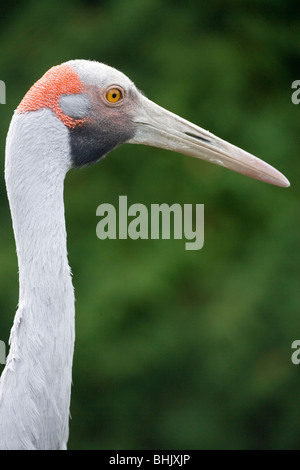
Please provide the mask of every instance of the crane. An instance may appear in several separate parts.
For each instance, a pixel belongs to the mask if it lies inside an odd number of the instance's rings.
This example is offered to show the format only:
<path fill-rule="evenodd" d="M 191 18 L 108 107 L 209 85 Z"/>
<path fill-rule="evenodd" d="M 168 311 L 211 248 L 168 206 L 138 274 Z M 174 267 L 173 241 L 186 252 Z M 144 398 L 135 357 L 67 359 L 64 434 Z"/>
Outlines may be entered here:
<path fill-rule="evenodd" d="M 10 124 L 6 145 L 5 178 L 13 225 L 19 268 L 19 301 L 10 336 L 10 349 L 0 381 L 0 448 L 30 450 L 66 449 L 69 431 L 69 415 L 75 330 L 74 293 L 67 256 L 66 234 L 63 197 L 64 180 L 68 170 L 90 165 L 100 160 L 109 152 L 123 143 L 143 144 L 168 149 L 215 163 L 254 178 L 283 187 L 289 187 L 289 182 L 281 173 L 259 159 L 159 106 L 144 96 L 127 76 L 112 67 L 98 62 L 85 60 L 71 60 L 48 70 L 29 90 L 15 111 Z"/>

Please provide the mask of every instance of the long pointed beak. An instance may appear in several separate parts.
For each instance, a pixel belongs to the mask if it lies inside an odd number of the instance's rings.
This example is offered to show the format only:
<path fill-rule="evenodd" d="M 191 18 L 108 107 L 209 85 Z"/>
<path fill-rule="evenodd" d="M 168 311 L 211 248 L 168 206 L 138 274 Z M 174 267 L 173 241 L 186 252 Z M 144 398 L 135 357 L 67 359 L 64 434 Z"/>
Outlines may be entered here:
<path fill-rule="evenodd" d="M 273 167 L 245 151 L 219 138 L 207 131 L 168 111 L 141 95 L 139 111 L 134 120 L 136 127 L 136 135 L 128 142 L 148 145 L 161 148 L 167 149 L 214 163 L 250 177 L 275 185 L 287 188 L 290 184 L 286 177 Z"/>

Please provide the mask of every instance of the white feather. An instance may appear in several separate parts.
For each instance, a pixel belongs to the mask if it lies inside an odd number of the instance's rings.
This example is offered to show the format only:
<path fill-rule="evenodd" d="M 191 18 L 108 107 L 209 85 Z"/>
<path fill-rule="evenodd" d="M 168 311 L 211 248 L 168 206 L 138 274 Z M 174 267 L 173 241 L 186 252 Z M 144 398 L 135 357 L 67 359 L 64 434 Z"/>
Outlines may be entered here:
<path fill-rule="evenodd" d="M 74 296 L 67 256 L 63 195 L 63 187 L 65 175 L 70 166 L 67 130 L 49 109 L 21 115 L 15 114 L 10 125 L 7 141 L 5 174 L 16 242 L 19 266 L 20 288 L 19 304 L 10 338 L 10 352 L 0 382 L 0 449 L 56 449 L 65 448 L 67 442 L 71 384 L 71 376 L 74 342 Z"/>

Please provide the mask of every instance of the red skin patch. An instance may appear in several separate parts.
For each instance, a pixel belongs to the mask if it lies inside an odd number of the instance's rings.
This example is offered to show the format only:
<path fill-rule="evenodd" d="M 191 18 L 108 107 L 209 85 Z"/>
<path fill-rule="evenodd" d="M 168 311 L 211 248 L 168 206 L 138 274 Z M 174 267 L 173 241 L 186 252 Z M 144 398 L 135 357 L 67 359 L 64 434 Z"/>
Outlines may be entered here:
<path fill-rule="evenodd" d="M 79 94 L 85 91 L 85 88 L 77 75 L 71 66 L 67 65 L 59 65 L 53 67 L 44 74 L 29 90 L 17 108 L 17 112 L 21 114 L 30 111 L 36 111 L 43 108 L 49 108 L 53 110 L 58 118 L 69 128 L 73 128 L 78 125 L 82 125 L 87 119 L 77 120 L 72 118 L 63 113 L 59 106 L 59 100 L 62 94 Z"/>

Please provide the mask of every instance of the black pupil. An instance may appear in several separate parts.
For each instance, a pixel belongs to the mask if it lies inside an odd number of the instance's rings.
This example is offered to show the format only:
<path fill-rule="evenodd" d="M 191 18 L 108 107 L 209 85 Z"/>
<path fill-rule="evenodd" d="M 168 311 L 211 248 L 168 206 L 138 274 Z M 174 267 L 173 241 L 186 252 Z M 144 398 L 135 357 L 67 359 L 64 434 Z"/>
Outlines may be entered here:
<path fill-rule="evenodd" d="M 118 96 L 117 95 L 116 93 L 113 93 L 113 97 L 114 99 Z"/>

